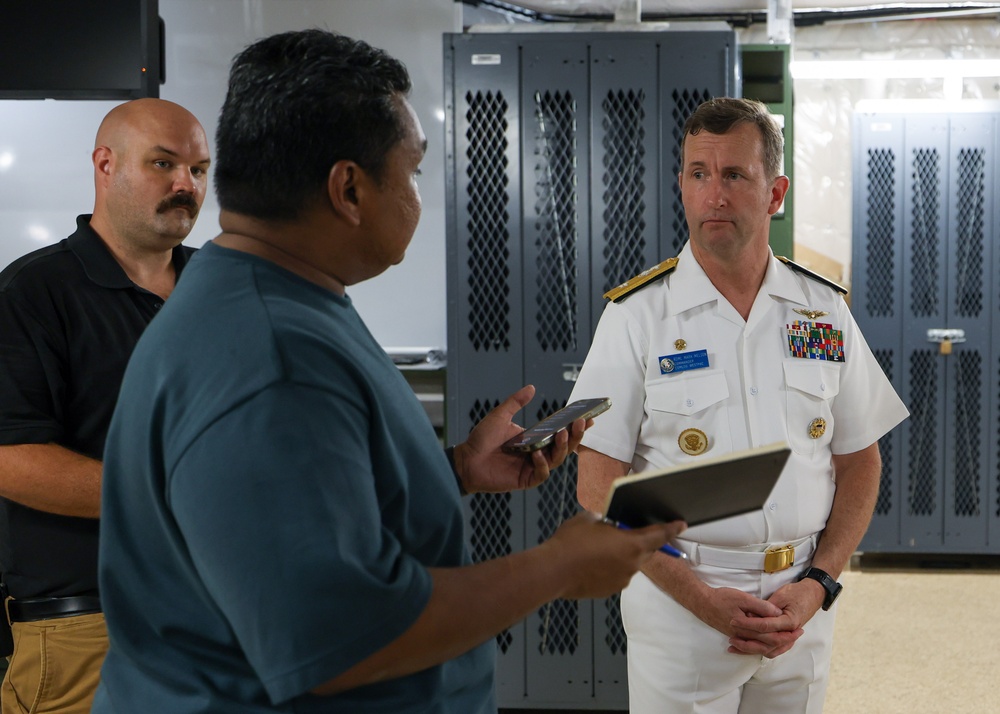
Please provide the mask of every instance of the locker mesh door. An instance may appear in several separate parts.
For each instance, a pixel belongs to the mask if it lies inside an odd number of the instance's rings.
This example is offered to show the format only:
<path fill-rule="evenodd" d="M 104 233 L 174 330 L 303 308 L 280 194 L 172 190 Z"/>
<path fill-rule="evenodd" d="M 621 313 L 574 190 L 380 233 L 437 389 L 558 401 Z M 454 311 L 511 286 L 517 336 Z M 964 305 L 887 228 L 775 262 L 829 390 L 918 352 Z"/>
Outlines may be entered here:
<path fill-rule="evenodd" d="M 902 397 L 902 339 L 901 328 L 903 256 L 903 136 L 902 117 L 859 115 L 854 122 L 854 212 L 853 271 L 851 301 L 852 312 L 883 371 Z M 901 461 L 901 429 L 897 429 L 879 440 L 882 470 L 878 495 L 871 523 L 861 548 L 871 551 L 897 550 L 900 545 L 900 523 L 907 486 L 901 474 L 909 472 Z"/>
<path fill-rule="evenodd" d="M 912 414 L 900 429 L 901 453 L 882 440 L 883 477 L 873 520 L 861 547 L 866 550 L 965 553 L 996 550 L 993 502 L 997 485 L 997 374 L 995 368 L 997 311 L 995 238 L 998 227 L 996 199 L 996 115 L 963 113 L 901 116 L 892 114 L 858 115 L 855 126 L 855 314 L 886 373 L 902 372 L 901 394 Z M 966 337 L 946 350 L 929 340 L 928 329 L 961 329 Z M 901 357 L 897 361 L 885 336 L 901 334 Z M 896 292 L 896 263 L 902 263 L 902 294 Z M 898 539 L 893 535 L 898 510 Z"/>
<path fill-rule="evenodd" d="M 447 430 L 449 443 L 463 440 L 477 420 L 509 393 L 530 380 L 538 390 L 523 419 L 532 422 L 567 403 L 574 370 L 585 358 L 606 290 L 676 252 L 686 236 L 676 183 L 679 128 L 701 100 L 713 96 L 737 93 L 734 31 L 695 32 L 447 35 L 445 39 L 447 182 L 448 337 Z M 625 642 L 617 596 L 600 602 L 555 601 L 498 637 L 498 701 L 501 706 L 574 706 L 626 709 Z M 510 495 L 478 495 L 468 499 L 470 550 L 475 561 L 497 557 L 540 543 L 576 511 L 577 463 L 572 457 L 535 491 Z"/>
<path fill-rule="evenodd" d="M 506 397 L 524 383 L 522 348 L 523 277 L 521 232 L 519 46 L 509 37 L 492 37 L 487 43 L 469 35 L 445 36 L 445 131 L 449 168 L 446 174 L 447 215 L 448 345 L 446 435 L 451 445 L 464 440 L 473 426 Z M 471 557 L 478 562 L 524 550 L 524 491 L 508 494 L 477 494 L 466 499 L 467 533 Z M 526 633 L 522 622 L 497 635 L 497 697 L 524 698 L 525 689 L 524 654 Z"/>

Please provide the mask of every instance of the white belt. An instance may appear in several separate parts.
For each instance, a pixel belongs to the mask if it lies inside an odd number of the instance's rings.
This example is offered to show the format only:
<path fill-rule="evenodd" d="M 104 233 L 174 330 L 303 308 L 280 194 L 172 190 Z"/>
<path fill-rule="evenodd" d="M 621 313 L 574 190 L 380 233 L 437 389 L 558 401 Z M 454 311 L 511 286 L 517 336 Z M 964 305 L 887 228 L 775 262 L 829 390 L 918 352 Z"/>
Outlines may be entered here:
<path fill-rule="evenodd" d="M 671 543 L 688 556 L 691 565 L 705 564 L 725 568 L 748 570 L 760 570 L 770 573 L 777 572 L 804 563 L 810 559 L 815 549 L 818 538 L 817 533 L 794 541 L 755 545 L 742 548 L 713 546 L 677 539 Z"/>

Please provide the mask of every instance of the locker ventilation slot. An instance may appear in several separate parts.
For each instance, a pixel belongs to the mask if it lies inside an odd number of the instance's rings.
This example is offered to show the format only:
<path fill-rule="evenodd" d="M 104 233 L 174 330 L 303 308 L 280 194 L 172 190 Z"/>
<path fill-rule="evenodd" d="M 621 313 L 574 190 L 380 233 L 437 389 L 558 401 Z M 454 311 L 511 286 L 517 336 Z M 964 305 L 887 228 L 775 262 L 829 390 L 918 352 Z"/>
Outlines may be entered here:
<path fill-rule="evenodd" d="M 470 500 L 471 517 L 469 526 L 470 534 L 471 557 L 474 562 L 483 562 L 511 554 L 512 519 L 511 494 L 507 493 L 475 493 Z M 500 404 L 499 400 L 481 402 L 477 400 L 469 414 L 469 425 L 476 425 L 487 413 Z M 514 640 L 509 630 L 504 630 L 495 637 L 501 652 L 506 653 Z"/>
<path fill-rule="evenodd" d="M 980 426 L 983 422 L 981 397 L 982 391 L 982 357 L 978 352 L 964 351 L 957 354 L 956 385 L 954 462 L 955 466 L 955 514 L 959 516 L 976 517 L 980 516 L 980 455 L 981 451 Z"/>
<path fill-rule="evenodd" d="M 935 512 L 936 475 L 939 467 L 937 460 L 937 441 L 934 437 L 938 431 L 936 404 L 937 404 L 938 380 L 936 368 L 937 351 L 917 350 L 911 355 L 911 396 L 909 425 L 910 431 L 909 514 L 919 516 L 932 516 Z"/>
<path fill-rule="evenodd" d="M 961 149 L 958 155 L 959 160 L 956 215 L 957 221 L 956 252 L 956 313 L 963 317 L 978 317 L 983 309 L 983 282 L 985 199 L 985 166 L 983 149 Z"/>
<path fill-rule="evenodd" d="M 577 456 L 571 455 L 558 470 L 554 472 L 546 482 L 539 487 L 538 510 L 538 543 L 542 543 L 550 537 L 565 520 L 573 517 L 578 511 L 576 499 L 577 471 Z M 548 603 L 539 610 L 540 623 L 538 628 L 539 640 L 538 650 L 542 654 L 574 654 L 580 645 L 579 618 L 579 601 L 559 599 Z M 540 419 L 552 412 L 565 406 L 566 402 L 555 402 L 543 401 L 535 418 Z"/>
<path fill-rule="evenodd" d="M 645 269 L 643 255 L 646 244 L 644 236 L 646 227 L 644 193 L 645 151 L 644 144 L 645 92 L 641 91 L 610 91 L 602 102 L 604 138 L 603 143 L 603 191 L 604 218 L 603 253 L 605 260 L 602 293 L 620 284 Z"/>
<path fill-rule="evenodd" d="M 605 606 L 607 613 L 605 620 L 605 624 L 607 628 L 607 633 L 604 639 L 607 646 L 612 654 L 625 654 L 627 651 L 627 639 L 623 626 L 621 616 L 620 594 L 619 594 L 605 600 Z"/>
<path fill-rule="evenodd" d="M 469 340 L 476 351 L 506 351 L 510 349 L 509 296 L 510 292 L 508 187 L 509 183 L 507 151 L 508 147 L 506 113 L 509 105 L 501 93 L 466 93 L 468 127 L 467 131 L 468 225 L 469 271 Z"/>
<path fill-rule="evenodd" d="M 915 149 L 913 153 L 913 168 L 911 192 L 912 244 L 911 272 L 912 288 L 912 310 L 914 315 L 926 317 L 937 315 L 939 310 L 937 287 L 940 279 L 940 238 L 941 234 L 940 217 L 940 155 L 936 149 Z"/>
<path fill-rule="evenodd" d="M 869 316 L 893 317 L 893 282 L 895 257 L 894 238 L 895 172 L 895 155 L 890 149 L 868 150 L 868 185 L 866 225 L 867 268 L 866 272 L 869 282 L 867 309 Z"/>
<path fill-rule="evenodd" d="M 672 153 L 674 161 L 667 176 L 673 178 L 677 176 L 682 166 L 682 159 L 680 146 L 683 135 L 684 125 L 689 117 L 701 103 L 712 98 L 712 94 L 707 90 L 677 91 L 672 92 L 673 108 L 671 113 L 672 125 Z M 680 191 L 677 180 L 671 182 L 673 196 L 670 228 L 674 238 L 672 255 L 677 255 L 687 241 L 689 233 L 684 214 Z"/>
<path fill-rule="evenodd" d="M 543 351 L 569 351 L 578 349 L 577 324 L 578 226 L 576 102 L 570 93 L 547 92 L 543 95 L 535 92 L 535 157 L 537 250 L 537 341 Z"/>
<path fill-rule="evenodd" d="M 878 447 L 882 463 L 879 490 L 875 508 L 875 514 L 880 515 L 889 514 L 892 508 L 892 491 L 894 484 L 894 470 L 891 432 L 882 437 L 878 443 Z M 873 354 L 890 382 L 893 380 L 893 350 L 882 350 L 873 350 Z"/>

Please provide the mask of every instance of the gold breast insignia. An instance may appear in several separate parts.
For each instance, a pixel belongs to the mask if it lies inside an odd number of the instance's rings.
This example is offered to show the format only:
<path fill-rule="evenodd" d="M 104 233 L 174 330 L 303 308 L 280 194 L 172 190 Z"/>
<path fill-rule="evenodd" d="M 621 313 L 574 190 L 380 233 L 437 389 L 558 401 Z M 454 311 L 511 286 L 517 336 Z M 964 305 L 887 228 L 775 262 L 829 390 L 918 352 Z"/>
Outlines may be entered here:
<path fill-rule="evenodd" d="M 814 310 L 803 308 L 797 308 L 793 311 L 806 317 L 811 320 L 814 320 L 821 317 L 827 316 L 829 313 L 825 311 L 819 310 Z"/>
<path fill-rule="evenodd" d="M 808 434 L 811 439 L 817 439 L 823 436 L 826 430 L 826 421 L 822 418 L 817 418 L 811 421 L 808 428 Z"/>
<path fill-rule="evenodd" d="M 695 456 L 704 453 L 708 448 L 708 438 L 704 432 L 695 428 L 688 428 L 681 432 L 678 439 L 678 444 L 682 452 L 688 455 Z"/>

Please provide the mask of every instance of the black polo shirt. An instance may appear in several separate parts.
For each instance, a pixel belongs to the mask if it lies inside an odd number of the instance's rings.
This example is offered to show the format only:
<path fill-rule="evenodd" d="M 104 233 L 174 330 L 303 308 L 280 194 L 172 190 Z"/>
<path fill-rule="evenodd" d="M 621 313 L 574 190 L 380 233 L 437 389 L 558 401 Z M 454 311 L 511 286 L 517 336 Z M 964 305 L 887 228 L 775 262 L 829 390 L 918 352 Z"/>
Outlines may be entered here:
<path fill-rule="evenodd" d="M 135 285 L 90 226 L 90 215 L 78 216 L 76 233 L 56 244 L 33 252 L 13 262 L 0 275 L 0 445 L 55 443 L 92 458 L 102 459 L 105 439 L 126 365 L 137 340 L 162 305 L 162 298 Z M 48 514 L 0 497 L 0 570 L 12 596 L 22 598 L 97 594 L 98 520 Z M 178 275 L 194 250 L 182 245 L 174 250 L 173 259 Z"/>

